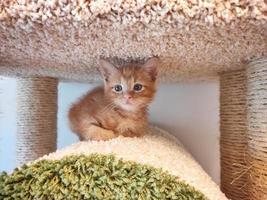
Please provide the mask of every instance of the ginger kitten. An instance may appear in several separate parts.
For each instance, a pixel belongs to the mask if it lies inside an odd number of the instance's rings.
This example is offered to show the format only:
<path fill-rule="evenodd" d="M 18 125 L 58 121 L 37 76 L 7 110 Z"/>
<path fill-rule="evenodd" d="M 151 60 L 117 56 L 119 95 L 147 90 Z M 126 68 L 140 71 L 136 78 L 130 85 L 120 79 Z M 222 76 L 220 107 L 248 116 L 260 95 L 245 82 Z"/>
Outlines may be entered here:
<path fill-rule="evenodd" d="M 104 60 L 100 60 L 100 71 L 104 81 L 104 85 L 96 88 L 87 94 L 72 106 L 69 112 L 70 129 L 79 136 L 80 140 L 107 140 L 116 137 L 120 135 L 132 137 L 142 135 L 147 125 L 148 118 L 147 113 L 149 103 L 153 100 L 156 90 L 157 66 L 160 61 L 156 58 L 152 58 L 142 65 L 132 64 L 125 66 L 119 68 Z"/>

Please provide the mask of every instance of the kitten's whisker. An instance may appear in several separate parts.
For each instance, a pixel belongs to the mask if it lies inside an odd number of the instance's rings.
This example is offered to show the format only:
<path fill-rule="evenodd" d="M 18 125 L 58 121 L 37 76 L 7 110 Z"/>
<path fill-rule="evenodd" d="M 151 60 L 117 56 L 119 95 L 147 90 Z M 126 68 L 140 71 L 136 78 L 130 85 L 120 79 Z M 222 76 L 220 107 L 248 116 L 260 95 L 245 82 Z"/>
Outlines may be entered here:
<path fill-rule="evenodd" d="M 109 110 L 113 109 L 114 105 L 115 106 L 112 102 L 109 106 L 108 105 L 104 111 L 105 111 L 105 112 Z"/>
<path fill-rule="evenodd" d="M 107 110 L 106 108 L 104 113 L 103 111 L 101 114 L 104 114 L 113 109 L 117 107 L 116 105 L 114 105 L 110 106 Z"/>
<path fill-rule="evenodd" d="M 113 104 L 115 103 L 112 102 L 109 104 L 102 110 L 101 111 L 99 114 L 104 114 L 108 111 L 109 111 L 117 106 Z"/>
<path fill-rule="evenodd" d="M 113 102 L 110 103 L 103 108 L 100 112 L 101 113 L 105 111 L 107 108 L 108 110 L 108 107 L 112 106 Z"/>

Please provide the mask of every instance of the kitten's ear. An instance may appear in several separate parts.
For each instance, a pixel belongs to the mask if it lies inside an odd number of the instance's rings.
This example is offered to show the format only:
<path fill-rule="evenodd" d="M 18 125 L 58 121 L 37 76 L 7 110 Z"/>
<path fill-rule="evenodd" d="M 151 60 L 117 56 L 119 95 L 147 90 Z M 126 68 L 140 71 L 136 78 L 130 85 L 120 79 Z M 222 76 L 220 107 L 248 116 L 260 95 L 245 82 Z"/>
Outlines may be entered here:
<path fill-rule="evenodd" d="M 118 70 L 114 65 L 107 61 L 103 59 L 100 59 L 99 63 L 100 65 L 100 69 L 99 67 L 102 76 L 106 83 L 109 80 L 110 76 L 111 76 L 118 72 Z"/>
<path fill-rule="evenodd" d="M 155 57 L 151 58 L 148 60 L 146 62 L 143 66 L 143 67 L 148 73 L 151 77 L 152 81 L 155 81 L 157 77 L 158 73 L 157 69 L 160 62 L 159 58 Z"/>

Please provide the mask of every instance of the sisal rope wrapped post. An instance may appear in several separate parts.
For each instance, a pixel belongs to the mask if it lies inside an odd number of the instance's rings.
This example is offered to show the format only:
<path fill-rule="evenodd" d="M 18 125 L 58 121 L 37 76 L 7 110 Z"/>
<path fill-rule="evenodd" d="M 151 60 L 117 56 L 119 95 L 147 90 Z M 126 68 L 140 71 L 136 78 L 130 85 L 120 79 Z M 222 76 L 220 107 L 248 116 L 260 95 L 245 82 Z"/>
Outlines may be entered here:
<path fill-rule="evenodd" d="M 249 185 L 248 190 L 250 199 L 257 200 L 262 200 L 267 199 L 267 58 L 254 61 L 249 64 L 247 70 L 247 77 L 248 81 L 247 88 L 247 107 L 248 113 L 247 117 L 248 125 L 248 154 L 250 165 L 249 181 Z"/>
<path fill-rule="evenodd" d="M 39 157 L 56 150 L 57 140 L 57 88 L 58 80 L 53 78 L 35 77 L 33 78 L 18 78 L 17 83 L 17 123 L 16 154 L 17 164 L 21 165 L 27 162 L 34 160 Z"/>
<path fill-rule="evenodd" d="M 221 170 L 221 190 L 225 193 L 227 197 L 233 200 L 244 200 L 248 199 L 246 186 L 247 180 L 246 154 L 247 150 L 246 123 L 246 73 L 244 69 L 239 71 L 235 71 L 222 73 L 220 77 L 220 117 L 221 119 L 220 124 L 221 138 L 220 136 Z"/>

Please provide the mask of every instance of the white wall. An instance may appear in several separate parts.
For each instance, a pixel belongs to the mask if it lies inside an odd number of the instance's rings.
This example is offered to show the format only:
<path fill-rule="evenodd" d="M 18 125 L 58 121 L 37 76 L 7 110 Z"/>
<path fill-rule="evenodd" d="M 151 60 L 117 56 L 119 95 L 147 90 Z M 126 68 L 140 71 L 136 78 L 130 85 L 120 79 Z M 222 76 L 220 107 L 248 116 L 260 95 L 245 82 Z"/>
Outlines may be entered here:
<path fill-rule="evenodd" d="M 4 170 L 9 171 L 14 168 L 15 164 L 15 143 L 16 121 L 16 104 L 15 106 L 16 98 L 16 84 L 15 80 L 11 79 L 4 79 L 0 81 L 0 135 L 0 171 Z"/>
<path fill-rule="evenodd" d="M 219 101 L 218 94 L 219 87 L 217 82 L 207 83 L 169 85 L 161 85 L 156 96 L 155 100 L 151 106 L 150 113 L 150 121 L 165 129 L 179 138 L 188 150 L 211 176 L 218 184 L 219 180 L 219 146 L 218 142 L 219 132 Z M 0 119 L 0 171 L 4 170 L 11 171 L 15 166 L 15 122 L 15 91 L 16 85 L 13 79 L 0 80 L 0 87 L 4 88 L 3 92 L 0 96 L 0 108 L 2 104 L 3 115 Z M 75 142 L 79 140 L 69 129 L 67 123 L 66 115 L 70 104 L 89 89 L 95 86 L 93 85 L 72 83 L 59 83 L 59 102 L 58 125 L 58 149 Z"/>

